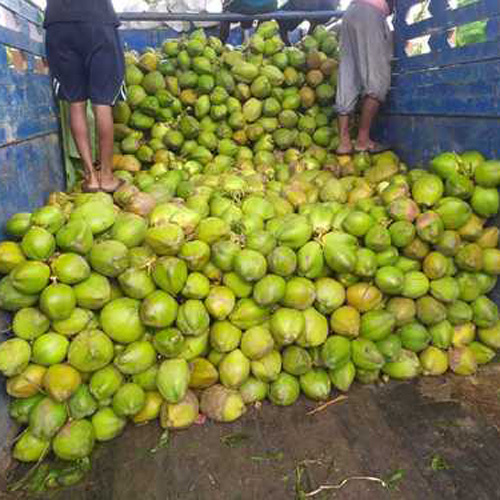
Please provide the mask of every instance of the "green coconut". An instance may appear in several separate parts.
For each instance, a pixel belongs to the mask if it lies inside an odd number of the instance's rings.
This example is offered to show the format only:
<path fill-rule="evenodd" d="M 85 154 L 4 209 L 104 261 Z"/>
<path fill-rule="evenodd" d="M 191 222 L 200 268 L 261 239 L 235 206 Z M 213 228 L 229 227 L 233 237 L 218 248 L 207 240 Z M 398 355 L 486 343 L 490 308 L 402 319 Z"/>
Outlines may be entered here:
<path fill-rule="evenodd" d="M 102 327 L 104 331 L 112 340 L 122 343 L 129 343 L 138 340 L 144 333 L 145 329 L 140 317 L 140 311 L 141 303 L 136 300 L 128 298 L 118 298 L 108 303 L 102 310 L 100 318 Z"/>
<path fill-rule="evenodd" d="M 176 404 L 184 398 L 188 390 L 190 375 L 189 365 L 185 360 L 179 359 L 174 359 L 170 360 L 166 360 L 161 364 L 157 374 L 157 386 L 160 393 L 168 403 Z"/>
<path fill-rule="evenodd" d="M 111 300 L 111 294 L 112 290 L 109 282 L 107 278 L 96 273 L 91 273 L 91 275 L 85 280 L 77 285 L 73 288 L 78 306 L 85 309 L 97 310 L 102 308 L 107 303 Z M 66 319 L 70 320 L 76 309 L 74 309 L 71 315 Z"/>
<path fill-rule="evenodd" d="M 83 257 L 74 253 L 67 253 L 59 256 L 50 264 L 55 277 L 61 282 L 70 285 L 76 284 L 86 279 L 90 276 L 91 270 L 89 265 Z"/>
<path fill-rule="evenodd" d="M 20 245 L 14 242 L 4 241 L 0 243 L 0 273 L 7 274 L 11 271 L 18 265 L 25 261 L 26 259 L 25 255 L 24 255 Z"/>
<path fill-rule="evenodd" d="M 89 457 L 94 447 L 95 439 L 94 426 L 87 420 L 83 419 L 81 420 L 75 420 L 68 423 L 60 430 L 54 438 L 52 445 L 55 455 L 62 460 L 72 461 Z"/>
<path fill-rule="evenodd" d="M 245 411 L 245 404 L 239 392 L 220 385 L 214 385 L 203 392 L 200 402 L 200 410 L 210 419 L 220 422 L 233 422 L 242 416 Z"/>
<path fill-rule="evenodd" d="M 27 261 L 16 266 L 10 273 L 10 280 L 13 287 L 20 293 L 30 295 L 38 294 L 45 289 L 49 282 L 50 274 L 50 270 L 49 266 L 41 262 L 33 261 Z"/>
<path fill-rule="evenodd" d="M 21 242 L 21 247 L 23 252 L 29 259 L 43 261 L 48 260 L 53 254 L 56 248 L 56 241 L 53 235 L 45 229 L 41 227 L 32 227 L 24 236 Z"/>
<path fill-rule="evenodd" d="M 54 364 L 46 370 L 43 380 L 43 386 L 47 394 L 56 401 L 63 402 L 68 400 L 75 392 L 81 384 L 81 374 L 74 368 L 67 364 Z"/>
<path fill-rule="evenodd" d="M 30 341 L 35 339 L 48 331 L 50 325 L 50 321 L 39 309 L 30 307 L 21 309 L 14 315 L 12 326 L 13 331 L 18 338 Z"/>
<path fill-rule="evenodd" d="M 126 425 L 126 419 L 120 417 L 109 407 L 105 407 L 100 409 L 92 416 L 91 421 L 96 441 L 102 442 L 109 441 L 115 438 L 122 433 Z"/>
<path fill-rule="evenodd" d="M 177 302 L 167 293 L 161 290 L 157 290 L 148 295 L 142 303 L 140 310 L 140 319 L 144 325 L 159 328 L 166 328 L 173 324 L 176 319 L 178 310 Z"/>
<path fill-rule="evenodd" d="M 282 372 L 275 381 L 270 384 L 269 391 L 269 398 L 272 403 L 279 406 L 290 406 L 297 400 L 300 394 L 300 385 L 298 380 L 292 375 Z"/>
<path fill-rule="evenodd" d="M 53 438 L 66 422 L 68 417 L 66 408 L 63 403 L 57 402 L 48 397 L 45 397 L 33 408 L 29 416 L 29 428 L 31 433 L 36 437 L 40 439 L 49 440 Z"/>
<path fill-rule="evenodd" d="M 66 358 L 69 346 L 69 340 L 64 336 L 53 332 L 49 332 L 40 336 L 33 342 L 32 349 L 32 360 L 36 363 L 46 366 L 50 366 L 61 362 Z"/>
<path fill-rule="evenodd" d="M 134 383 L 128 383 L 121 386 L 113 397 L 112 404 L 113 412 L 120 417 L 124 417 L 136 415 L 144 406 L 146 399 L 144 390 L 138 385 Z"/>
<path fill-rule="evenodd" d="M 71 418 L 76 420 L 91 416 L 96 412 L 98 407 L 97 402 L 91 393 L 88 384 L 81 384 L 68 401 L 68 407 Z"/>
<path fill-rule="evenodd" d="M 30 462 L 39 462 L 47 454 L 50 449 L 50 441 L 42 438 L 38 438 L 29 431 L 25 431 L 16 443 L 13 449 L 12 454 L 15 459 L 21 462 L 29 463 Z"/>
<path fill-rule="evenodd" d="M 114 347 L 110 338 L 100 330 L 85 330 L 77 335 L 72 341 L 69 347 L 68 356 L 69 363 L 81 372 L 93 372 L 106 366 L 114 358 Z"/>
<path fill-rule="evenodd" d="M 93 373 L 89 382 L 89 388 L 92 395 L 94 397 L 100 402 L 109 400 L 123 383 L 123 376 L 115 366 L 111 365 L 107 365 L 107 366 Z"/>
<path fill-rule="evenodd" d="M 52 320 L 64 320 L 69 318 L 76 306 L 77 300 L 74 290 L 68 285 L 56 283 L 45 288 L 40 297 L 40 308 L 44 314 Z"/>
<path fill-rule="evenodd" d="M 0 344 L 0 372 L 4 375 L 8 377 L 20 374 L 28 365 L 32 354 L 32 350 L 29 343 L 26 340 L 13 338 L 5 341 Z"/>
<path fill-rule="evenodd" d="M 151 367 L 156 362 L 156 352 L 151 342 L 143 340 L 144 341 L 136 341 L 127 345 L 124 350 L 118 353 L 114 359 L 114 363 L 121 373 L 128 375 L 132 375 L 140 373 Z"/>

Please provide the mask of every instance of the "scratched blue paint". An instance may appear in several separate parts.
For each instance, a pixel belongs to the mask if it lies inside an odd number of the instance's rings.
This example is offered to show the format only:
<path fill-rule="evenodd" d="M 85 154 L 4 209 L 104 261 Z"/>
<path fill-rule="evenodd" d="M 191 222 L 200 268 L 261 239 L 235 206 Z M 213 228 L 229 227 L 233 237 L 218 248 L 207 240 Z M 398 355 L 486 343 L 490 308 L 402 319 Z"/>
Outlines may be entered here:
<path fill-rule="evenodd" d="M 469 149 L 477 149 L 487 156 L 500 158 L 500 56 L 499 29 L 489 29 L 500 24 L 500 3 L 496 0 L 481 0 L 469 6 L 451 10 L 445 0 L 431 0 L 429 6 L 432 18 L 410 25 L 406 25 L 407 10 L 419 0 L 399 0 L 395 23 L 396 59 L 394 66 L 393 85 L 376 130 L 378 137 L 392 145 L 408 164 L 426 164 L 434 155 L 447 150 L 463 151 Z M 489 17 L 488 41 L 459 48 L 451 48 L 447 42 L 448 30 L 452 27 Z M 430 35 L 431 53 L 407 58 L 405 51 L 407 41 L 426 34 Z"/>
<path fill-rule="evenodd" d="M 0 0 L 0 5 L 12 9 L 18 9 L 17 23 L 20 31 L 15 31 L 5 28 L 0 28 L 0 147 L 14 141 L 28 140 L 32 137 L 48 133 L 54 133 L 58 131 L 58 121 L 49 76 L 35 73 L 35 58 L 44 55 L 43 43 L 33 41 L 29 37 L 29 23 L 41 13 L 31 5 L 23 0 Z M 12 49 L 18 49 L 22 51 L 27 63 L 27 71 L 17 70 L 9 64 L 7 52 Z"/>
<path fill-rule="evenodd" d="M 4 223 L 12 214 L 22 211 L 30 211 L 44 204 L 52 191 L 65 189 L 65 178 L 62 163 L 58 132 L 58 123 L 49 76 L 35 73 L 35 56 L 42 56 L 44 52 L 43 44 L 30 39 L 29 32 L 35 28 L 28 23 L 39 22 L 41 13 L 35 6 L 23 0 L 0 0 L 0 5 L 5 7 L 18 14 L 17 18 L 19 31 L 15 31 L 0 27 L 0 240 L 4 239 Z M 17 428 L 8 416 L 8 399 L 5 393 L 4 384 L 0 382 L 0 476 L 9 464 L 9 449 Z M 26 71 L 17 71 L 8 64 L 7 49 L 22 49 L 27 59 L 28 67 Z M 0 314 L 0 330 L 4 329 L 7 323 L 7 316 Z"/>
<path fill-rule="evenodd" d="M 478 150 L 486 156 L 500 158 L 500 120 L 491 118 L 465 117 L 460 118 L 437 116 L 418 116 L 390 115 L 381 117 L 377 124 L 377 138 L 393 146 L 396 152 L 410 165 L 427 165 L 431 158 L 444 151 L 451 151 L 462 152 L 468 150 Z"/>
<path fill-rule="evenodd" d="M 0 221 L 4 222 L 10 216 L 21 211 L 31 211 L 45 203 L 50 193 L 56 190 L 64 189 L 65 176 L 61 164 L 61 155 L 58 134 L 50 134 L 32 140 L 6 147 L 0 148 L 0 205 Z M 0 240 L 6 236 L 1 226 L 0 231 Z"/>
<path fill-rule="evenodd" d="M 42 34 L 41 21 L 42 23 L 42 12 L 36 6 L 31 4 L 25 0 L 0 0 L 0 7 L 7 10 L 12 13 L 17 24 L 16 29 L 10 29 L 6 27 L 0 27 L 0 43 L 19 48 L 38 55 L 43 55 L 44 51 L 43 41 L 34 40 L 30 35 L 30 31 L 35 33 L 38 29 L 39 34 Z"/>
<path fill-rule="evenodd" d="M 396 73 L 407 71 L 428 70 L 432 68 L 496 59 L 500 59 L 500 3 L 496 0 L 481 0 L 468 6 L 453 10 L 448 8 L 447 3 L 443 0 L 431 0 L 429 6 L 432 17 L 426 20 L 409 25 L 406 22 L 406 15 L 409 8 L 417 2 L 413 0 L 401 0 L 398 4 L 399 10 L 395 20 L 396 61 L 395 68 Z M 485 19 L 488 19 L 487 30 L 487 42 L 459 48 L 453 48 L 449 46 L 448 40 L 450 28 Z M 429 44 L 431 48 L 431 53 L 409 58 L 405 54 L 406 41 L 425 35 L 430 35 Z"/>
<path fill-rule="evenodd" d="M 4 223 L 13 213 L 31 211 L 45 203 L 50 193 L 55 190 L 62 190 L 65 186 L 65 177 L 62 166 L 58 133 L 51 133 L 21 143 L 0 147 L 0 241 L 6 237 L 4 230 Z M 9 448 L 17 428 L 8 416 L 8 399 L 4 390 L 4 384 L 0 379 L 0 476 L 9 463 Z M 4 329 L 8 323 L 7 316 L 0 314 L 0 330 Z"/>
<path fill-rule="evenodd" d="M 33 22 L 40 22 L 42 13 L 38 7 L 31 3 L 24 0 L 1 0 L 0 4 L 12 11 L 29 20 Z"/>
<path fill-rule="evenodd" d="M 0 42 L 6 45 L 19 48 L 26 51 L 39 55 L 43 55 L 44 51 L 43 44 L 34 41 L 27 38 L 28 34 L 27 29 L 20 32 L 13 31 L 3 27 L 0 27 Z"/>
<path fill-rule="evenodd" d="M 396 73 L 407 71 L 429 70 L 431 68 L 441 67 L 500 58 L 500 44 L 498 43 L 500 35 L 500 3 L 496 0 L 483 0 L 459 9 L 449 9 L 446 0 L 430 0 L 429 7 L 432 17 L 423 21 L 409 25 L 406 22 L 406 16 L 409 8 L 417 2 L 413 0 L 401 0 L 398 4 L 398 10 L 395 21 L 396 61 L 395 69 Z M 475 21 L 480 21 L 488 19 L 487 32 L 487 42 L 454 49 L 448 45 L 449 29 Z M 429 42 L 431 53 L 409 58 L 405 54 L 406 41 L 425 35 L 430 35 Z"/>
<path fill-rule="evenodd" d="M 430 33 L 431 31 L 440 32 L 456 26 L 468 23 L 474 21 L 499 16 L 500 14 L 500 3 L 496 0 L 483 0 L 458 9 L 451 9 L 447 8 L 447 0 L 435 0 L 429 4 L 429 10 L 432 15 L 429 19 L 409 25 L 402 23 L 398 27 L 398 37 L 402 37 L 406 39 L 410 39 Z M 405 15 L 409 8 L 417 2 L 413 0 L 398 0 L 397 5 L 399 10 Z"/>
<path fill-rule="evenodd" d="M 416 71 L 421 70 L 426 71 L 430 68 L 442 67 L 488 60 L 494 63 L 494 61 L 500 59 L 500 44 L 497 40 L 490 42 L 480 43 L 458 48 L 451 48 L 409 58 L 403 60 L 401 58 L 396 61 L 395 68 L 397 73 L 404 71 Z"/>

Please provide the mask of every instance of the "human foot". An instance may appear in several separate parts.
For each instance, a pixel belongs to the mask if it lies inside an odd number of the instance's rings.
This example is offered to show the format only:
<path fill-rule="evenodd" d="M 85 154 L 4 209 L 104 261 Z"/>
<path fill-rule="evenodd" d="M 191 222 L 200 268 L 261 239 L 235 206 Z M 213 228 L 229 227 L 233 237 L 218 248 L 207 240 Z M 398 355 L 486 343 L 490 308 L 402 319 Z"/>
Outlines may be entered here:
<path fill-rule="evenodd" d="M 116 191 L 124 182 L 116 178 L 110 170 L 102 169 L 100 175 L 100 186 L 101 190 L 108 193 L 112 193 Z"/>
<path fill-rule="evenodd" d="M 89 170 L 84 174 L 84 179 L 82 185 L 82 191 L 88 193 L 94 193 L 99 192 L 101 188 L 99 180 L 97 173 L 94 169 Z"/>
<path fill-rule="evenodd" d="M 337 155 L 349 155 L 353 153 L 353 148 L 351 143 L 350 141 L 348 142 L 341 142 L 335 152 L 336 152 Z"/>
<path fill-rule="evenodd" d="M 355 151 L 359 153 L 364 152 L 375 154 L 381 153 L 390 150 L 389 146 L 384 144 L 371 141 L 364 143 L 357 141 L 355 147 Z"/>

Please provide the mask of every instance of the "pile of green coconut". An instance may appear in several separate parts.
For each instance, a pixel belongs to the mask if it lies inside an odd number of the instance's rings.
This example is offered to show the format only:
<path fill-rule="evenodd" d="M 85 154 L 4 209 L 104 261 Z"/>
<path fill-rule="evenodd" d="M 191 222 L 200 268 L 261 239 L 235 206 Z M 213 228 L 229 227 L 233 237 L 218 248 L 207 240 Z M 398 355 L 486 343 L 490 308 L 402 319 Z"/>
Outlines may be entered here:
<path fill-rule="evenodd" d="M 320 27 L 298 47 L 284 48 L 274 23 L 263 23 L 247 47 L 236 51 L 197 31 L 186 39 L 165 42 L 162 49 L 127 55 L 128 100 L 116 106 L 115 174 L 126 182 L 115 194 L 53 193 L 46 205 L 31 213 L 13 214 L 5 228 L 11 239 L 0 243 L 0 309 L 12 314 L 11 328 L 0 346 L 0 372 L 5 376 L 11 415 L 23 428 L 12 449 L 15 459 L 35 463 L 51 453 L 68 462 L 90 456 L 95 444 L 117 438 L 128 424 L 137 425 L 158 420 L 163 428 L 184 429 L 201 420 L 200 414 L 216 422 L 233 422 L 254 404 L 292 405 L 301 394 L 314 401 L 325 401 L 359 384 L 446 374 L 470 375 L 493 359 L 500 344 L 498 308 L 488 295 L 495 287 L 500 269 L 499 230 L 491 221 L 499 210 L 500 162 L 485 159 L 479 152 L 443 153 L 432 160 L 428 168 L 408 169 L 393 152 L 336 157 L 337 134 L 333 113 L 337 47 L 335 37 Z"/>

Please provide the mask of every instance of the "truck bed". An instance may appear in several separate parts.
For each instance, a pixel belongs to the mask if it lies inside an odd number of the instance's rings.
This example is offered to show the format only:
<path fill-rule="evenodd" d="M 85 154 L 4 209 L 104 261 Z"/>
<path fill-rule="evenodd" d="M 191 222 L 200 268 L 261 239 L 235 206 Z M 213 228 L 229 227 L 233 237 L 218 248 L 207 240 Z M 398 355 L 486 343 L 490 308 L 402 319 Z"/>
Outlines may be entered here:
<path fill-rule="evenodd" d="M 288 409 L 265 404 L 261 409 L 252 408 L 238 423 L 222 425 L 209 422 L 171 435 L 168 444 L 154 452 L 163 431 L 155 424 L 135 428 L 130 426 L 121 438 L 97 448 L 93 456 L 92 471 L 84 482 L 76 487 L 47 495 L 51 500 L 213 500 L 301 499 L 388 500 L 493 500 L 499 498 L 500 436 L 497 426 L 500 421 L 499 363 L 481 370 L 477 376 L 468 378 L 453 376 L 426 378 L 413 382 L 393 382 L 377 386 L 355 386 L 345 399 L 312 414 L 307 413 L 321 405 L 303 399 Z M 313 496 L 302 496 L 324 485 L 340 485 L 343 481 L 353 477 L 341 488 L 322 491 Z M 0 495 L 1 500 L 26 498 L 21 495 Z"/>

